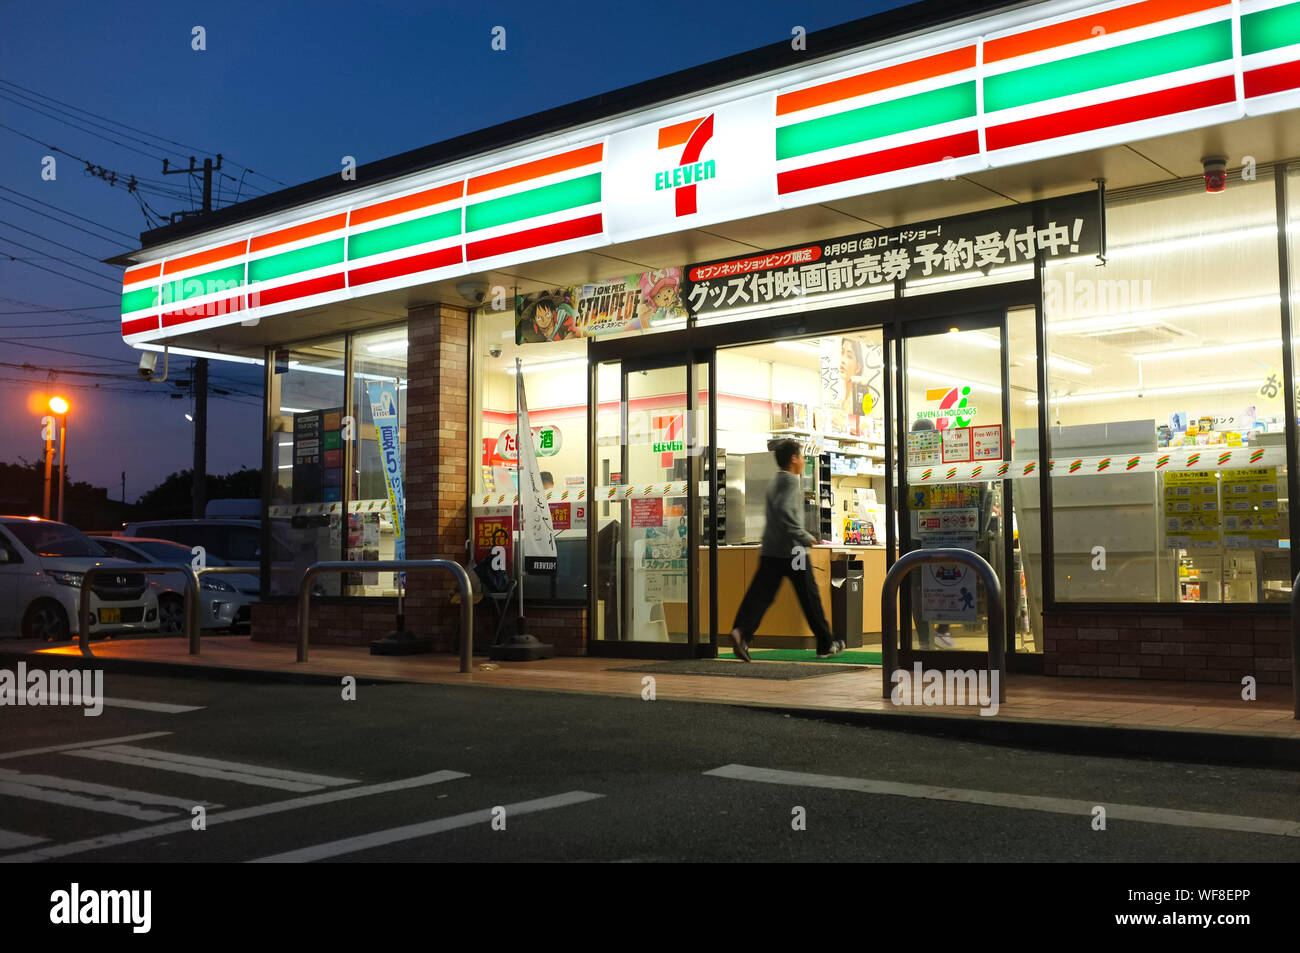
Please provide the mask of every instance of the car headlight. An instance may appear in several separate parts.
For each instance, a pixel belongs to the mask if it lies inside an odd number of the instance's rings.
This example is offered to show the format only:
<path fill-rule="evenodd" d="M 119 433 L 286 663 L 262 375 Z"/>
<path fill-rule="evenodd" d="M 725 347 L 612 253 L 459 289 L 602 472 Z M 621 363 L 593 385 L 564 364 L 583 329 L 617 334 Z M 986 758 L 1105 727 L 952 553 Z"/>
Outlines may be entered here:
<path fill-rule="evenodd" d="M 235 590 L 233 586 L 226 582 L 215 578 L 204 578 L 201 582 L 201 587 L 206 590 L 226 592 L 234 592 Z"/>
<path fill-rule="evenodd" d="M 48 575 L 57 582 L 61 584 L 73 587 L 80 587 L 85 573 L 75 572 L 48 571 Z"/>

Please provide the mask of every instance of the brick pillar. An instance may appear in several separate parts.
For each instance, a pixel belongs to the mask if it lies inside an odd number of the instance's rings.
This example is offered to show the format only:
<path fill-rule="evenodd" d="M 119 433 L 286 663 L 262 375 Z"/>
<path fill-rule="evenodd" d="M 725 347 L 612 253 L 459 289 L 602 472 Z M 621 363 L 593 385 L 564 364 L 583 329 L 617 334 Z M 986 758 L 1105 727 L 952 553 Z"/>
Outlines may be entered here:
<path fill-rule="evenodd" d="M 406 464 L 406 552 L 409 559 L 443 558 L 465 563 L 468 528 L 466 506 L 469 429 L 469 385 L 468 374 L 469 320 L 467 310 L 437 303 L 408 309 L 408 372 Z M 407 628 L 418 636 L 432 635 L 435 651 L 450 651 L 455 640 L 460 617 L 447 603 L 456 588 L 448 574 L 423 572 L 409 576 L 406 605 Z"/>

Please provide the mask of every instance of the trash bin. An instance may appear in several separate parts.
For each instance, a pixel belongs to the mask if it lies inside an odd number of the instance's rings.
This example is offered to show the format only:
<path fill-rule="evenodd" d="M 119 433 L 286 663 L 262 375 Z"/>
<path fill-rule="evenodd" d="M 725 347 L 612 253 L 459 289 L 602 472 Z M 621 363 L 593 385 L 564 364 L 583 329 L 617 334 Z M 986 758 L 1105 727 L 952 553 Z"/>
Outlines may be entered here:
<path fill-rule="evenodd" d="M 831 576 L 832 632 L 835 638 L 844 642 L 847 647 L 861 647 L 863 643 L 863 601 L 864 565 L 861 559 L 841 559 L 831 562 Z"/>

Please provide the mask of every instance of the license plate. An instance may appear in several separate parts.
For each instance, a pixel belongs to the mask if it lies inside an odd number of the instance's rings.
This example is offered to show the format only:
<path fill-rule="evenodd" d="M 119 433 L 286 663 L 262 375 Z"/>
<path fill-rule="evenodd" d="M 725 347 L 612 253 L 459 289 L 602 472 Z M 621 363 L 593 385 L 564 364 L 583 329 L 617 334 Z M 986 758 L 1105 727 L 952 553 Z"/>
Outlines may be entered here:
<path fill-rule="evenodd" d="M 100 612 L 100 622 L 105 624 L 110 623 L 120 623 L 121 619 L 121 609 L 102 609 Z"/>

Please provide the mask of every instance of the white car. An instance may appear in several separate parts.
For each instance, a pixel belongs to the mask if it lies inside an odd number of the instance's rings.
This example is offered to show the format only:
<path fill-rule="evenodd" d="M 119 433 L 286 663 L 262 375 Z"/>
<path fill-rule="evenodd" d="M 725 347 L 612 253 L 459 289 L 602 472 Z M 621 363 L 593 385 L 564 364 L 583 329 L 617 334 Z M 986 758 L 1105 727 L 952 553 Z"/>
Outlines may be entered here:
<path fill-rule="evenodd" d="M 89 603 L 92 636 L 115 632 L 148 632 L 159 630 L 158 599 L 145 574 L 133 570 L 132 563 L 108 557 L 96 541 L 72 527 L 56 521 L 0 515 L 0 637 L 65 640 L 76 636 L 82 579 L 89 568 L 99 566 L 115 568 L 119 572 L 96 574 Z"/>
<path fill-rule="evenodd" d="M 258 601 L 258 576 L 254 573 L 247 574 L 204 575 L 200 577 L 200 625 L 202 629 L 247 628 L 251 620 L 250 605 Z M 190 547 L 172 541 L 142 537 L 116 537 L 95 535 L 94 540 L 110 556 L 138 563 L 189 565 L 193 558 Z M 161 631 L 165 634 L 178 634 L 184 630 L 183 598 L 185 579 L 181 573 L 151 573 L 148 578 L 158 597 Z M 229 565 L 224 560 L 209 554 L 205 557 L 208 565 L 214 567 Z"/>

